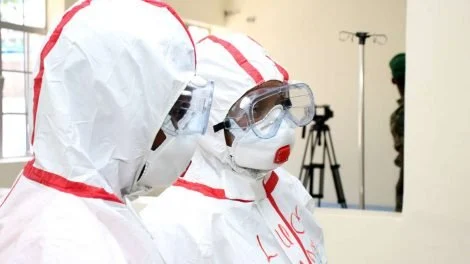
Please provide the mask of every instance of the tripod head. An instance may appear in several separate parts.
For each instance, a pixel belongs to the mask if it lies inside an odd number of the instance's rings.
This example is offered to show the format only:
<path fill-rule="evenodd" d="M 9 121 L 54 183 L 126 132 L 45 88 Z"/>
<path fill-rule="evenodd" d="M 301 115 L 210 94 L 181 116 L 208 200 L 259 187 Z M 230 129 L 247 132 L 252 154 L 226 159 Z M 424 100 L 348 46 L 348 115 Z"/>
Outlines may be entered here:
<path fill-rule="evenodd" d="M 315 115 L 313 119 L 313 120 L 316 124 L 325 123 L 326 121 L 334 116 L 334 114 L 330 107 L 330 105 L 318 105 L 320 106 L 315 106 Z"/>
<path fill-rule="evenodd" d="M 339 205 L 340 204 L 342 208 L 347 208 L 347 206 L 339 171 L 340 166 L 337 162 L 330 129 L 328 125 L 325 122 L 333 117 L 333 112 L 328 104 L 314 108 L 318 111 L 313 119 L 314 123 L 310 127 L 308 136 L 305 136 L 306 127 L 303 127 L 302 138 L 307 138 L 306 141 L 301 170 L 299 178 L 303 183 L 306 188 L 308 188 L 310 193 L 313 198 L 318 198 L 318 204 L 320 207 L 320 199 L 324 198 L 324 180 L 325 170 L 329 164 L 333 178 Z M 317 148 L 320 148 L 320 156 L 322 159 L 320 163 L 314 157 Z M 314 192 L 314 179 L 319 176 L 318 182 L 319 182 L 318 192 Z"/>
<path fill-rule="evenodd" d="M 334 116 L 334 112 L 331 110 L 330 105 L 317 105 L 319 106 L 315 106 L 315 115 L 312 121 L 314 122 L 313 127 L 312 125 L 311 130 L 324 130 L 328 129 L 328 126 L 324 123 L 328 120 Z M 305 138 L 306 127 L 305 125 L 302 129 L 302 138 Z"/>

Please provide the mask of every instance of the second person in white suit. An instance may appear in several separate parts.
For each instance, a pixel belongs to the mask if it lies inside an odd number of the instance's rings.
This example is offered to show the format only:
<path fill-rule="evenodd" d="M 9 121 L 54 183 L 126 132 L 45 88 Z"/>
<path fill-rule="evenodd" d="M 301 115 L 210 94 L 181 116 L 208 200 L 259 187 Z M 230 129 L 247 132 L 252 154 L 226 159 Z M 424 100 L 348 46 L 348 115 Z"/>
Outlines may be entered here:
<path fill-rule="evenodd" d="M 270 58 L 260 45 L 245 35 L 234 34 L 219 37 L 209 36 L 196 45 L 198 56 L 198 70 L 201 75 L 215 84 L 213 105 L 210 116 L 208 133 L 200 139 L 196 153 L 187 172 L 172 186 L 141 212 L 145 225 L 155 237 L 155 242 L 162 251 L 164 260 L 171 263 L 326 263 L 323 234 L 313 215 L 314 201 L 299 181 L 279 166 L 288 160 L 295 138 L 295 128 L 307 124 L 313 119 L 314 111 L 313 95 L 308 85 L 290 81 L 287 71 Z M 183 241 L 185 245 L 175 253 L 170 250 Z M 175 232 L 181 236 L 176 239 Z"/>

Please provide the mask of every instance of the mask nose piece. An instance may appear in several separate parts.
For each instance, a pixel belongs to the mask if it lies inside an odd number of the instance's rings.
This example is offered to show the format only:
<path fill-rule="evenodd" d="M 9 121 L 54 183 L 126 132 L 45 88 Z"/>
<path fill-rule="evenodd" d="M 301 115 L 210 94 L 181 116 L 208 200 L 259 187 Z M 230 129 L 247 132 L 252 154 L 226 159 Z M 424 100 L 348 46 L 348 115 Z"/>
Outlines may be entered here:
<path fill-rule="evenodd" d="M 278 149 L 275 155 L 274 162 L 276 164 L 282 164 L 289 160 L 288 159 L 290 155 L 291 149 L 289 144 Z"/>

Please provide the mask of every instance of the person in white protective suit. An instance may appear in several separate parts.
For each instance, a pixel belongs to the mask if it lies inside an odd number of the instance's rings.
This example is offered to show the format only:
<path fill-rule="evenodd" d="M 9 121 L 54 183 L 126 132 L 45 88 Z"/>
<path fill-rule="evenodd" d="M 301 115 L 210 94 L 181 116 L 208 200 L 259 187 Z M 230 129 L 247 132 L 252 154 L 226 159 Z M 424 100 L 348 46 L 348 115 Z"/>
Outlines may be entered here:
<path fill-rule="evenodd" d="M 166 262 L 173 263 L 326 263 L 323 234 L 313 215 L 314 202 L 299 180 L 280 167 L 288 158 L 294 143 L 295 127 L 307 125 L 314 117 L 313 95 L 308 85 L 289 81 L 288 72 L 271 59 L 260 45 L 245 35 L 230 34 L 221 36 L 209 36 L 196 45 L 198 56 L 198 72 L 205 78 L 214 80 L 214 96 L 209 123 L 208 132 L 201 138 L 191 165 L 185 174 L 140 212 L 144 223 L 152 234 Z M 174 244 L 183 243 L 192 247 L 178 247 L 178 254 L 172 254 L 171 249 Z M 187 234 L 176 240 L 174 233 Z"/>
<path fill-rule="evenodd" d="M 79 2 L 65 12 L 61 20 L 50 32 L 40 54 L 39 67 L 35 74 L 32 103 L 32 119 L 33 129 L 31 133 L 34 156 L 17 179 L 11 191 L 0 207 L 0 263 L 164 263 L 150 235 L 126 199 L 129 195 L 160 185 L 170 185 L 187 167 L 196 147 L 195 137 L 203 133 L 208 120 L 213 86 L 196 75 L 196 61 L 194 44 L 182 21 L 173 9 L 158 0 L 86 0 Z"/>

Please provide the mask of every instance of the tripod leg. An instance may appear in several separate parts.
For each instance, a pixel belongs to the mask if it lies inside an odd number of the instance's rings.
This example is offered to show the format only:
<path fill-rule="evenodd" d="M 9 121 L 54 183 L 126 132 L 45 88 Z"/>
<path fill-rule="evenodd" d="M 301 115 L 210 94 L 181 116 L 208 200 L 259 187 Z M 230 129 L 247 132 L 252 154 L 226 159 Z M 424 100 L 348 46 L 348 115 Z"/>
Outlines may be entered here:
<path fill-rule="evenodd" d="M 309 130 L 305 147 L 302 160 L 302 164 L 301 165 L 299 179 L 307 189 L 308 185 L 307 187 L 308 182 L 308 178 L 306 177 L 308 174 L 308 170 L 306 170 L 306 167 L 308 164 L 305 163 L 305 161 L 309 147 L 309 143 L 311 142 L 312 134 L 313 130 Z M 310 158 L 310 162 L 309 164 L 311 163 L 311 159 Z"/>
<path fill-rule="evenodd" d="M 331 168 L 336 191 L 337 195 L 338 202 L 341 206 L 343 208 L 347 208 L 347 205 L 341 180 L 339 170 L 340 165 L 332 165 Z"/>
<path fill-rule="evenodd" d="M 338 203 L 340 204 L 342 208 L 347 208 L 347 205 L 345 197 L 341 179 L 339 170 L 340 166 L 341 165 L 337 164 L 331 133 L 328 129 L 325 133 L 327 134 L 328 141 L 326 142 L 330 142 L 325 147 L 327 150 L 329 163 L 331 168 L 334 183 L 337 196 Z"/>
<path fill-rule="evenodd" d="M 317 206 L 321 208 L 321 200 L 324 196 L 324 182 L 325 168 L 325 164 L 327 148 L 327 143 L 325 132 L 324 130 L 320 131 L 319 133 L 324 135 L 320 136 L 323 146 L 322 161 L 321 163 L 316 165 L 318 169 L 319 167 L 320 173 L 319 184 L 318 201 Z"/>
<path fill-rule="evenodd" d="M 317 136 L 314 132 L 313 126 L 309 131 L 303 156 L 301 171 L 299 177 L 299 179 L 307 190 L 309 190 L 310 194 L 314 197 L 314 172 L 315 174 L 314 165 L 314 158 L 315 148 L 319 141 Z M 307 154 L 310 154 L 309 158 L 307 161 Z"/>
<path fill-rule="evenodd" d="M 314 182 L 315 176 L 315 169 L 316 167 L 314 163 L 314 157 L 315 149 L 317 145 L 320 141 L 320 138 L 317 131 L 317 134 L 314 134 L 312 130 L 312 141 L 311 139 L 312 144 L 310 145 L 311 149 L 309 150 L 311 150 L 310 155 L 311 153 L 311 161 L 309 165 L 309 184 L 310 182 L 309 188 L 309 192 L 312 196 L 316 196 L 315 192 L 314 191 L 314 186 L 315 180 Z"/>

